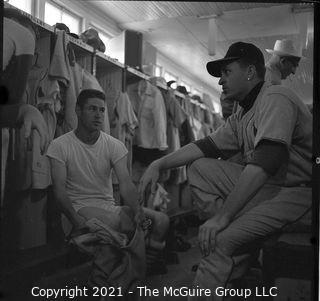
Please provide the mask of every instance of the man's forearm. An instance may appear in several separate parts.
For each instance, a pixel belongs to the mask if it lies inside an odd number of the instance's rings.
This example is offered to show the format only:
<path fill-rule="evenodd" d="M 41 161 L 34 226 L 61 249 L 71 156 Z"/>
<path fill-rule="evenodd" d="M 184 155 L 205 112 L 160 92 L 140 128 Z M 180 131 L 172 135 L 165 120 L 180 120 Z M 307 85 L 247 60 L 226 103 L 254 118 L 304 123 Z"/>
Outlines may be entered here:
<path fill-rule="evenodd" d="M 200 149 L 195 145 L 195 144 L 191 143 L 186 145 L 178 150 L 159 159 L 153 162 L 152 164 L 154 164 L 158 166 L 159 170 L 164 170 L 174 168 L 185 165 L 194 161 L 200 158 L 204 157 L 204 155 Z"/>
<path fill-rule="evenodd" d="M 80 217 L 74 209 L 70 200 L 66 193 L 58 193 L 60 194 L 55 194 L 55 197 L 59 207 L 73 225 L 77 227 L 78 225 L 79 227 L 82 221 Z"/>
<path fill-rule="evenodd" d="M 139 203 L 139 195 L 135 187 L 131 182 L 131 180 L 128 180 L 128 182 L 123 184 L 120 184 L 120 194 L 123 200 L 124 204 L 124 205 L 128 206 L 133 210 L 135 214 L 138 212 L 140 206 Z"/>
<path fill-rule="evenodd" d="M 258 165 L 254 165 L 248 164 L 245 168 L 241 174 L 239 179 L 234 188 L 227 198 L 225 202 L 218 215 L 222 216 L 226 216 L 228 219 L 232 220 L 240 211 L 255 195 L 259 190 L 266 182 L 268 178 L 268 174 Z"/>

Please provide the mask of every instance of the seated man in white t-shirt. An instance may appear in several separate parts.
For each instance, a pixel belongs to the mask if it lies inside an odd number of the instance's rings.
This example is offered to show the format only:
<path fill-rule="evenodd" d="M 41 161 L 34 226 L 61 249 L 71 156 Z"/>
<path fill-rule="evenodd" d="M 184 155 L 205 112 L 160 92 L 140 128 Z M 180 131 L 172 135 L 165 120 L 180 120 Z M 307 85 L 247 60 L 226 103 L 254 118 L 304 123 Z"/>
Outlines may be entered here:
<path fill-rule="evenodd" d="M 53 187 L 54 195 L 64 214 L 72 224 L 71 236 L 76 236 L 82 229 L 86 228 L 86 221 L 92 218 L 97 218 L 118 232 L 131 233 L 134 228 L 135 223 L 144 219 L 144 213 L 152 219 L 154 231 L 151 235 L 151 239 L 157 247 L 162 243 L 169 224 L 168 218 L 165 214 L 148 209 L 141 210 L 138 193 L 130 177 L 127 167 L 127 149 L 121 141 L 101 131 L 105 112 L 105 97 L 103 93 L 96 90 L 89 89 L 81 91 L 77 99 L 76 112 L 78 119 L 78 124 L 76 129 L 63 135 L 52 141 L 48 149 L 47 154 L 51 162 Z M 111 173 L 113 169 L 119 181 L 120 194 L 122 198 L 124 206 L 116 206 L 113 195 L 112 178 Z"/>

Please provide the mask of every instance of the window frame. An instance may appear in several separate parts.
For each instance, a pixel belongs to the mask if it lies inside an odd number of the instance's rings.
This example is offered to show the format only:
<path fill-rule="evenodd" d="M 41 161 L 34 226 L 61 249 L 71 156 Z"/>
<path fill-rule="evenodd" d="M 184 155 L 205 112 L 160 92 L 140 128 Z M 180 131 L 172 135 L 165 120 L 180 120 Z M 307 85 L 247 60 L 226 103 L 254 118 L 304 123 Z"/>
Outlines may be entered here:
<path fill-rule="evenodd" d="M 163 67 L 157 64 L 154 66 L 154 76 L 157 76 L 162 77 L 163 71 Z M 157 70 L 159 70 L 159 75 L 155 74 L 157 73 Z"/>
<path fill-rule="evenodd" d="M 79 15 L 71 11 L 71 10 L 64 6 L 52 0 L 45 0 L 44 4 L 43 5 L 43 21 L 46 22 L 45 17 L 45 11 L 46 5 L 47 3 L 55 7 L 59 10 L 60 10 L 60 21 L 58 22 L 62 22 L 62 14 L 64 13 L 69 15 L 74 18 L 79 20 L 78 28 L 78 32 L 74 32 L 77 34 L 81 34 L 83 21 L 83 18 Z M 66 25 L 69 27 L 67 24 Z"/>
<path fill-rule="evenodd" d="M 193 88 L 191 93 L 194 95 L 200 95 L 198 96 L 202 97 L 202 93 L 200 92 L 201 91 L 195 88 Z"/>
<path fill-rule="evenodd" d="M 165 70 L 164 73 L 164 79 L 166 77 L 166 73 L 167 74 L 174 79 L 169 79 L 169 81 L 172 80 L 174 80 L 178 82 L 178 78 L 179 80 L 178 76 L 175 75 L 169 71 Z"/>

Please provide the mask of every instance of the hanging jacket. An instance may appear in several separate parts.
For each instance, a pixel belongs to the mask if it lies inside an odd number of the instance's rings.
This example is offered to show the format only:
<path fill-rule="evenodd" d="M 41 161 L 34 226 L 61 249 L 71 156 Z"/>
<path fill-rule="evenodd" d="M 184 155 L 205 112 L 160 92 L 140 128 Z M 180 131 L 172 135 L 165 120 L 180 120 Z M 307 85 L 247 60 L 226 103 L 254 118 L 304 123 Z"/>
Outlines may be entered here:
<path fill-rule="evenodd" d="M 139 125 L 136 137 L 135 138 L 134 145 L 138 145 L 140 147 L 148 149 L 155 149 L 164 150 L 168 148 L 166 130 L 167 123 L 165 102 L 159 89 L 146 80 L 142 80 L 128 88 L 129 97 L 132 103 L 133 108 L 139 120 Z"/>
<path fill-rule="evenodd" d="M 57 79 L 59 83 L 65 90 L 63 94 L 62 105 L 63 103 L 63 119 L 58 129 L 56 136 L 59 136 L 76 128 L 77 126 L 77 117 L 75 111 L 77 97 L 82 89 L 96 89 L 103 92 L 103 91 L 96 78 L 87 71 L 83 69 L 80 65 L 76 63 L 74 52 L 69 41 L 68 35 L 63 31 L 57 30 L 57 37 L 53 53 L 49 71 L 49 75 L 53 78 Z M 107 108 L 106 106 L 105 121 L 105 131 L 109 134 L 109 124 L 108 119 Z"/>
<path fill-rule="evenodd" d="M 23 102 L 35 106 L 42 114 L 47 126 L 49 141 L 53 140 L 56 127 L 56 112 L 60 109 L 59 87 L 58 82 L 49 76 L 48 71 L 50 62 L 47 50 L 51 47 L 48 43 L 49 38 L 43 38 L 37 41 L 33 65 L 28 75 L 26 89 L 23 98 Z M 16 153 L 15 168 L 17 175 L 16 187 L 20 190 L 25 190 L 30 188 L 37 189 L 46 189 L 51 183 L 51 174 L 49 160 L 46 156 L 41 154 L 40 147 L 40 137 L 38 132 L 33 129 L 31 137 L 27 140 L 24 137 L 24 129 L 16 129 Z"/>

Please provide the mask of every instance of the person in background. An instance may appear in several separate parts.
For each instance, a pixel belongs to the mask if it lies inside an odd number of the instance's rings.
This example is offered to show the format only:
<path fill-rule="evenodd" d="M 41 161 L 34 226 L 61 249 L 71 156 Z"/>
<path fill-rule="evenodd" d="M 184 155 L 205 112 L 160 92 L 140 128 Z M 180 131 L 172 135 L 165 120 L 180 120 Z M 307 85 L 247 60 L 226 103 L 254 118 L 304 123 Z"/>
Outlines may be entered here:
<path fill-rule="evenodd" d="M 76 129 L 61 136 L 52 141 L 48 148 L 47 155 L 50 159 L 51 166 L 54 196 L 62 211 L 72 225 L 69 237 L 76 237 L 85 231 L 94 232 L 94 230 L 90 225 L 90 220 L 94 217 L 111 229 L 132 238 L 134 234 L 136 223 L 142 223 L 147 215 L 152 221 L 151 245 L 159 249 L 164 247 L 164 237 L 169 225 L 168 217 L 164 214 L 150 209 L 140 207 L 138 193 L 130 177 L 127 167 L 127 149 L 121 141 L 101 131 L 105 112 L 105 96 L 102 92 L 91 89 L 81 90 L 77 99 L 76 112 L 78 119 L 78 124 Z M 110 261 L 115 260 L 114 256 L 108 253 L 109 249 L 100 248 L 96 255 L 89 282 L 91 286 L 110 284 L 110 275 L 114 267 L 114 261 L 110 266 Z M 112 169 L 118 178 L 120 192 L 123 202 L 123 206 L 117 206 L 113 195 L 112 176 Z M 141 262 L 141 272 L 143 266 L 144 262 Z M 143 252 L 139 255 L 143 257 Z"/>
<path fill-rule="evenodd" d="M 305 58 L 296 50 L 292 41 L 287 39 L 282 40 L 278 40 L 275 42 L 274 49 L 266 49 L 266 51 L 272 55 L 268 62 L 266 64 L 266 68 L 265 81 L 270 84 L 275 85 L 280 85 L 286 78 L 292 74 L 294 75 L 301 59 Z M 227 106 L 231 106 L 232 100 L 229 100 L 224 97 L 223 105 Z M 234 105 L 231 111 L 235 113 L 238 107 L 238 102 L 234 102 L 233 101 Z"/>
<path fill-rule="evenodd" d="M 198 238 L 202 256 L 193 285 L 203 288 L 209 288 L 214 293 L 206 300 L 220 300 L 224 298 L 214 294 L 216 288 L 232 286 L 232 281 L 243 276 L 260 243 L 270 235 L 281 231 L 283 227 L 297 221 L 311 209 L 312 125 L 312 119 L 310 113 L 304 104 L 293 91 L 280 85 L 270 85 L 264 82 L 265 68 L 264 58 L 260 49 L 251 43 L 236 42 L 230 46 L 224 58 L 207 63 L 207 70 L 210 75 L 220 78 L 219 82 L 226 97 L 237 100 L 240 104 L 237 112 L 229 117 L 224 125 L 205 138 L 186 145 L 180 149 L 152 163 L 141 178 L 139 190 L 142 196 L 147 185 L 151 184 L 151 189 L 154 190 L 161 171 L 188 164 L 188 179 L 192 194 L 201 219 L 205 221 L 200 227 Z M 241 152 L 245 166 L 227 161 L 235 152 Z M 193 300 L 202 300 L 198 296 Z"/>
<path fill-rule="evenodd" d="M 293 74 L 294 75 L 299 65 L 300 60 L 302 59 L 302 55 L 296 50 L 292 41 L 287 39 L 279 40 L 276 41 L 273 49 L 266 49 L 266 51 L 272 55 L 268 62 L 266 64 L 266 70 L 265 81 L 272 84 L 276 84 L 280 85 L 282 81 L 286 79 L 289 75 Z"/>

